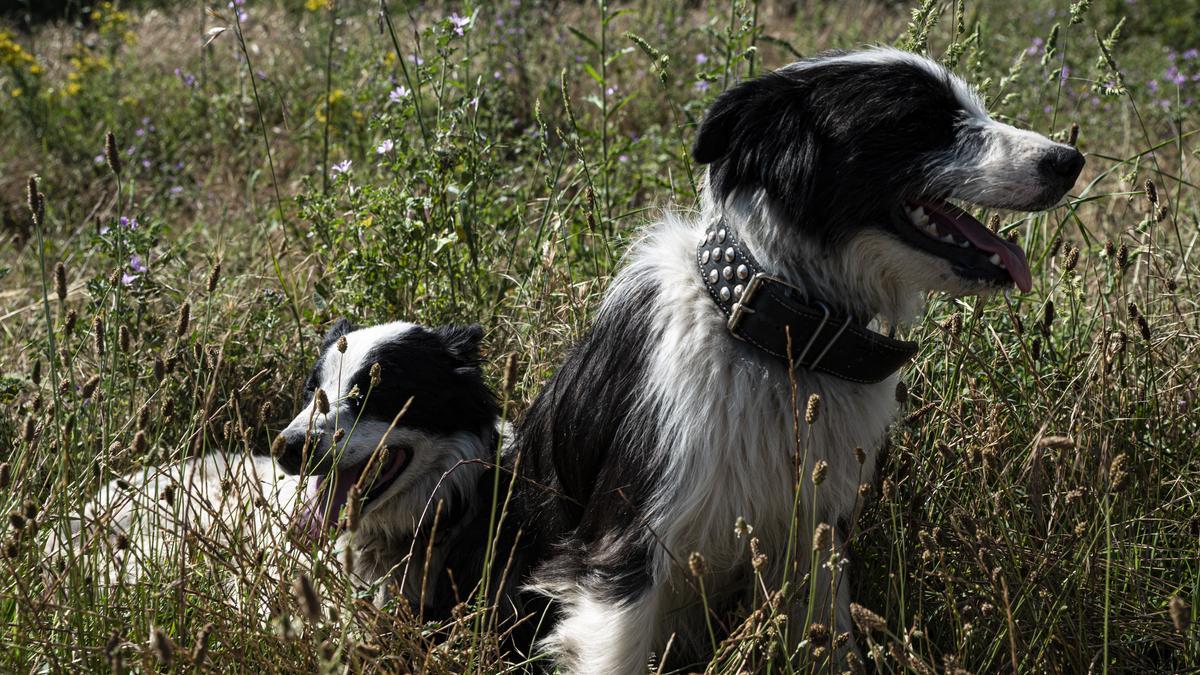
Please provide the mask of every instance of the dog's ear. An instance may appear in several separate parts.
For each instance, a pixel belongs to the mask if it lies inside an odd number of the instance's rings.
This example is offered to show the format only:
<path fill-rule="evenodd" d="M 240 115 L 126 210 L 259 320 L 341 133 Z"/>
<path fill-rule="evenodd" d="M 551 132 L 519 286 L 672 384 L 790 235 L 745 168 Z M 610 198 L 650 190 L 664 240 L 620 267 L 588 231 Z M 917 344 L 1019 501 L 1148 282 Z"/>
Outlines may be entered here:
<path fill-rule="evenodd" d="M 752 83 L 743 83 L 723 92 L 710 107 L 701 124 L 692 149 L 693 159 L 700 164 L 710 164 L 719 160 L 727 154 L 738 124 L 753 96 Z"/>
<path fill-rule="evenodd" d="M 434 328 L 433 332 L 439 336 L 449 353 L 465 365 L 477 366 L 481 358 L 480 349 L 484 333 L 482 326 L 478 324 L 468 325 L 447 325 Z"/>
<path fill-rule="evenodd" d="M 323 353 L 341 337 L 358 329 L 358 327 L 345 317 L 341 317 L 333 324 L 325 336 L 322 343 L 321 352 Z"/>

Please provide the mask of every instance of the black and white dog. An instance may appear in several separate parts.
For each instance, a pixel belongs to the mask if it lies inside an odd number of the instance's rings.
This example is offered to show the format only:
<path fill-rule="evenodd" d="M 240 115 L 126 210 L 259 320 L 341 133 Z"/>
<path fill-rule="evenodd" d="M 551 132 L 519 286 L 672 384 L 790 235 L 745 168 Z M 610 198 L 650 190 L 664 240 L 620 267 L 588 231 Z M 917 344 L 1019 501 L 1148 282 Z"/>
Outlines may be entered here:
<path fill-rule="evenodd" d="M 808 571 L 814 523 L 828 523 L 834 530 L 819 562 L 843 553 L 844 538 L 859 500 L 858 485 L 872 481 L 879 449 L 896 410 L 896 372 L 916 347 L 873 330 L 913 320 L 930 290 L 960 295 L 1033 285 L 1024 253 L 948 200 L 1025 212 L 1053 207 L 1073 185 L 1085 161 L 1076 149 L 993 120 L 972 88 L 931 60 L 891 48 L 811 57 L 730 89 L 716 100 L 699 129 L 692 154 L 708 168 L 699 217 L 667 215 L 633 245 L 586 335 L 535 401 L 518 429 L 523 495 L 543 557 L 529 585 L 558 605 L 560 620 L 543 643 L 569 673 L 644 673 L 649 655 L 673 639 L 671 650 L 689 662 L 711 652 L 704 613 L 686 562 L 694 551 L 706 559 L 704 585 L 710 601 L 729 607 L 748 599 L 754 579 L 745 539 L 735 536 L 735 520 L 743 517 L 761 543 L 760 570 L 768 586 L 778 589 L 788 574 L 789 527 L 797 519 L 802 578 Z M 806 616 L 839 633 L 851 631 L 847 582 L 817 564 L 813 611 L 795 602 L 788 624 L 793 645 L 802 637 Z M 820 412 L 810 427 L 796 411 L 812 393 L 820 396 Z M 824 461 L 823 480 L 814 486 L 811 470 Z M 789 385 L 789 363 L 795 364 L 796 394 Z"/>
<path fill-rule="evenodd" d="M 496 399 L 484 381 L 479 362 L 480 326 L 425 327 L 402 321 L 359 329 L 341 319 L 326 336 L 306 386 L 303 408 L 274 442 L 275 457 L 222 453 L 146 469 L 108 483 L 85 507 L 82 518 L 72 520 L 64 537 L 53 537 L 47 548 L 58 551 L 66 540 L 80 552 L 93 551 L 118 577 L 141 578 L 190 532 L 202 545 L 225 556 L 274 550 L 288 560 L 323 552 L 354 561 L 351 581 L 382 604 L 397 588 L 414 610 L 423 605 L 429 618 L 444 618 L 481 577 L 486 532 L 493 481 L 489 477 L 502 431 Z M 354 529 L 345 527 L 347 502 L 354 502 Z"/>

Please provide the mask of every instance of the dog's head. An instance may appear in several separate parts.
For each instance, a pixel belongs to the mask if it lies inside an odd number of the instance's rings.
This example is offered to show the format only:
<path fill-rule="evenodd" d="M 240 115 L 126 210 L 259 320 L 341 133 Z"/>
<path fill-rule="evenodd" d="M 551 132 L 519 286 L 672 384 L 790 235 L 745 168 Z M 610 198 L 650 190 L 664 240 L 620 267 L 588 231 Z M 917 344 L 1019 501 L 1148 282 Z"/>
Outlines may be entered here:
<path fill-rule="evenodd" d="M 916 291 L 978 292 L 1013 284 L 1027 291 L 1033 284 L 1025 255 L 1018 246 L 998 237 L 951 200 L 992 208 L 1032 211 L 1053 207 L 1075 183 L 1085 160 L 1074 148 L 991 119 L 978 96 L 966 84 L 933 61 L 906 52 L 882 48 L 859 52 L 821 54 L 729 89 L 717 99 L 703 121 L 692 152 L 698 162 L 709 165 L 709 195 L 719 205 L 765 197 L 786 238 L 798 236 L 821 247 L 824 254 L 838 251 L 866 269 L 855 270 Z"/>
<path fill-rule="evenodd" d="M 482 330 L 478 325 L 428 328 L 402 321 L 358 329 L 343 318 L 326 335 L 318 359 L 305 385 L 304 406 L 276 440 L 272 451 L 285 471 L 324 477 L 309 501 L 317 524 L 334 522 L 353 488 L 357 484 L 368 515 L 388 503 L 412 519 L 419 516 L 445 474 L 453 469 L 458 476 L 446 477 L 451 486 L 478 474 L 478 467 L 455 468 L 463 461 L 489 456 L 499 411 L 493 394 L 483 381 L 478 359 Z"/>

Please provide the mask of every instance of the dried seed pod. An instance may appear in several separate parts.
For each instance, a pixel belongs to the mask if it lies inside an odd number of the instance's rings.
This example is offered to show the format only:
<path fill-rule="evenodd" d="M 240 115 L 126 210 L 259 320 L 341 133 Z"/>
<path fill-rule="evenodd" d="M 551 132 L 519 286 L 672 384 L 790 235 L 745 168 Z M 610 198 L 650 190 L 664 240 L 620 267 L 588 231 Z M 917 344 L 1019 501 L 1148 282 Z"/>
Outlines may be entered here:
<path fill-rule="evenodd" d="M 817 552 L 823 551 L 829 549 L 832 543 L 832 528 L 828 523 L 822 522 L 817 525 L 814 531 L 813 542 L 813 550 Z"/>
<path fill-rule="evenodd" d="M 54 278 L 55 292 L 57 297 L 60 302 L 66 301 L 68 291 L 67 284 L 67 278 L 65 264 L 60 261 L 55 264 L 54 271 Z"/>
<path fill-rule="evenodd" d="M 83 400 L 87 400 L 92 397 L 101 381 L 101 376 L 98 374 L 89 378 L 82 386 L 80 393 Z"/>
<path fill-rule="evenodd" d="M 1175 630 L 1180 634 L 1186 634 L 1191 622 L 1190 606 L 1180 597 L 1176 595 L 1171 598 L 1168 607 L 1169 613 Z"/>
<path fill-rule="evenodd" d="M 828 471 L 829 465 L 827 461 L 823 460 L 818 460 L 815 464 L 811 474 L 813 485 L 820 485 L 825 481 Z"/>
<path fill-rule="evenodd" d="M 108 166 L 113 173 L 119 176 L 121 172 L 121 162 L 117 147 L 115 136 L 111 131 L 107 131 L 105 135 L 104 154 L 105 159 Z"/>
<path fill-rule="evenodd" d="M 868 633 L 875 631 L 886 631 L 887 627 L 886 621 L 879 615 L 863 606 L 856 603 L 850 603 L 850 610 L 851 616 L 854 622 L 861 631 Z"/>
<path fill-rule="evenodd" d="M 213 266 L 208 277 L 207 284 L 207 291 L 210 295 L 215 291 L 219 283 L 222 267 L 222 262 L 218 259 Z"/>
<path fill-rule="evenodd" d="M 699 578 L 705 576 L 707 569 L 706 561 L 702 554 L 698 552 L 692 552 L 689 557 L 688 562 L 690 572 L 695 577 Z"/>
<path fill-rule="evenodd" d="M 176 647 L 174 643 L 161 628 L 154 626 L 151 631 L 149 645 L 159 663 L 166 668 L 170 667 Z"/>
<path fill-rule="evenodd" d="M 293 585 L 293 593 L 301 609 L 302 614 L 310 621 L 316 622 L 322 618 L 321 603 L 311 577 L 306 573 L 301 572 L 296 578 Z"/>
<path fill-rule="evenodd" d="M 129 329 L 124 324 L 118 327 L 118 344 L 119 348 L 122 353 L 129 353 L 131 346 L 131 335 Z"/>
<path fill-rule="evenodd" d="M 819 416 L 820 410 L 821 398 L 819 394 L 813 393 L 808 398 L 805 410 L 805 421 L 810 425 L 814 424 Z"/>
<path fill-rule="evenodd" d="M 185 301 L 179 308 L 177 316 L 175 334 L 177 338 L 181 338 L 187 334 L 190 322 L 190 303 Z"/>

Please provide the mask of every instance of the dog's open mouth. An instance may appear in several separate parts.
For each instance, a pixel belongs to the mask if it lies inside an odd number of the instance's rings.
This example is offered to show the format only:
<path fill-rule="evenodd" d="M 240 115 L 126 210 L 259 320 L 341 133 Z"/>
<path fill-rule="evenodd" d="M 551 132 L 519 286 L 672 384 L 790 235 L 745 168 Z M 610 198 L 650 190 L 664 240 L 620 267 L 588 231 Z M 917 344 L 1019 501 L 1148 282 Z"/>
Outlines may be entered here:
<path fill-rule="evenodd" d="M 1001 238 L 964 210 L 944 200 L 913 200 L 905 202 L 896 220 L 904 221 L 896 228 L 906 242 L 929 253 L 948 260 L 956 273 L 965 278 L 992 282 L 1002 286 L 1013 282 L 1023 293 L 1032 289 L 1032 277 L 1024 251 L 1018 246 Z"/>
<path fill-rule="evenodd" d="M 358 465 L 339 468 L 314 481 L 316 486 L 306 498 L 303 512 L 309 531 L 314 535 L 336 525 L 339 515 L 349 499 L 350 491 L 357 484 L 361 484 L 363 506 L 382 494 L 405 469 L 412 459 L 412 449 L 404 446 L 388 445 L 380 454 L 379 459 L 374 463 L 381 468 L 376 469 L 369 460 Z"/>

